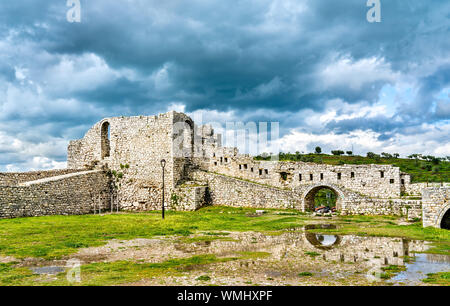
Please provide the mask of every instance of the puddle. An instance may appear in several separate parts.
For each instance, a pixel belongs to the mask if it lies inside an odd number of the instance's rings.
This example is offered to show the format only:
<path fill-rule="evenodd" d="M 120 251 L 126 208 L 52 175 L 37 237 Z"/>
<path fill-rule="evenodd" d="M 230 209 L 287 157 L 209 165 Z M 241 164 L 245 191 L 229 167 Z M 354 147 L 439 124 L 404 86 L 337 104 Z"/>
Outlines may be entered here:
<path fill-rule="evenodd" d="M 307 232 L 307 230 L 314 229 L 337 229 L 336 225 L 330 224 L 319 224 L 317 225 L 308 225 L 304 227 L 305 233 L 305 237 L 311 244 L 320 249 L 330 249 L 336 246 L 341 242 L 341 238 L 339 235 L 319 234 Z"/>
<path fill-rule="evenodd" d="M 403 271 L 391 279 L 391 282 L 398 284 L 417 285 L 422 283 L 421 280 L 427 277 L 427 273 L 450 272 L 450 255 L 423 254 L 415 254 L 414 258 L 415 258 L 414 262 L 404 264 L 406 267 L 406 271 Z"/>
<path fill-rule="evenodd" d="M 235 260 L 227 261 L 204 266 L 193 266 L 185 275 L 166 279 L 168 285 L 196 285 L 195 277 L 208 274 L 211 278 L 210 284 L 225 285 L 264 284 L 269 285 L 362 285 L 394 283 L 400 285 L 421 284 L 427 273 L 450 271 L 450 256 L 419 254 L 430 248 L 429 242 L 398 238 L 312 233 L 308 229 L 333 229 L 336 225 L 316 224 L 274 235 L 257 232 L 227 232 L 226 239 L 201 240 L 209 237 L 201 233 L 180 239 L 181 237 L 145 239 L 138 239 L 127 241 L 112 241 L 105 246 L 80 250 L 76 257 L 82 260 L 95 255 L 105 261 L 129 260 L 139 262 L 160 262 L 172 258 L 185 258 L 197 255 L 212 254 L 219 258 L 240 258 Z M 407 270 L 388 280 L 381 279 L 382 268 L 390 265 L 406 266 Z M 65 270 L 60 267 L 43 267 L 32 270 L 37 274 L 56 274 Z M 146 285 L 158 285 L 157 280 L 140 282 Z M 405 256 L 415 257 L 415 261 L 405 262 Z M 306 272 L 311 273 L 308 277 L 302 276 Z"/>
<path fill-rule="evenodd" d="M 65 271 L 65 267 L 53 266 L 47 266 L 43 267 L 32 267 L 31 269 L 35 274 L 44 275 L 56 275 L 60 273 Z"/>

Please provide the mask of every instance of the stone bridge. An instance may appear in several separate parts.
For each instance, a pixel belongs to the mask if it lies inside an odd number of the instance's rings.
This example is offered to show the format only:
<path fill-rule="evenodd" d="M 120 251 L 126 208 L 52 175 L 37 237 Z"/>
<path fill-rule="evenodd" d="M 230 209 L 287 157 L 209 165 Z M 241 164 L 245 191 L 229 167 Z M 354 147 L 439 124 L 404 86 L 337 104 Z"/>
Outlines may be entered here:
<path fill-rule="evenodd" d="M 426 227 L 430 226 L 432 227 L 450 229 L 450 187 L 434 187 L 424 189 L 422 193 L 423 195 L 423 226 Z"/>

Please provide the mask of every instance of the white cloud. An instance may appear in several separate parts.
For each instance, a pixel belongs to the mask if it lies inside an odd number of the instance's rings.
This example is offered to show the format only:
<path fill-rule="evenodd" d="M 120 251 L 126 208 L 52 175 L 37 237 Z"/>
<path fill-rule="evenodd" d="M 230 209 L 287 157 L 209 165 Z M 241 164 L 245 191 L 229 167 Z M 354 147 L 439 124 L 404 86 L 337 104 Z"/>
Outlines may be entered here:
<path fill-rule="evenodd" d="M 174 64 L 170 63 L 165 63 L 162 67 L 155 71 L 151 76 L 151 80 L 152 80 L 154 84 L 154 88 L 158 91 L 163 91 L 169 89 L 172 85 L 170 79 L 170 70 L 174 68 Z"/>
<path fill-rule="evenodd" d="M 280 94 L 286 87 L 281 80 L 281 77 L 276 76 L 267 83 L 263 83 L 257 86 L 248 92 L 242 94 L 239 90 L 236 95 L 236 100 L 259 99 L 268 98 L 276 94 Z"/>
<path fill-rule="evenodd" d="M 120 73 L 111 69 L 103 59 L 97 55 L 92 53 L 87 53 L 80 56 L 72 56 L 66 55 L 62 56 L 57 64 L 46 69 L 43 75 L 39 75 L 38 79 L 42 81 L 50 92 L 62 92 L 69 93 L 75 91 L 95 89 L 104 84 L 107 84 L 120 77 Z"/>
<path fill-rule="evenodd" d="M 394 82 L 401 76 L 397 73 L 392 71 L 390 64 L 386 62 L 384 58 L 379 58 L 375 57 L 365 58 L 356 61 L 349 56 L 346 56 L 339 57 L 333 57 L 324 65 L 320 66 L 318 73 L 318 84 L 326 88 L 341 87 L 349 88 L 353 90 L 359 90 L 366 84 L 379 81 Z"/>
<path fill-rule="evenodd" d="M 67 162 L 58 162 L 54 160 L 44 157 L 36 156 L 26 162 L 19 164 L 9 164 L 5 166 L 5 171 L 8 172 L 34 171 L 43 170 L 63 169 L 67 167 Z"/>
<path fill-rule="evenodd" d="M 23 140 L 0 131 L 0 154 L 4 156 L 3 161 L 7 155 L 15 163 L 7 163 L 3 165 L 0 164 L 0 171 L 9 171 L 7 172 L 17 171 L 50 169 L 60 169 L 66 167 L 66 161 L 60 162 L 51 156 L 65 156 L 68 142 L 64 139 L 60 138 L 51 138 L 46 141 L 35 143 Z"/>
<path fill-rule="evenodd" d="M 294 152 L 298 151 L 307 153 L 312 151 L 315 146 L 321 146 L 324 152 L 329 152 L 338 149 L 346 151 L 353 149 L 356 154 L 364 155 L 370 151 L 378 153 L 384 152 L 393 153 L 400 153 L 403 157 L 413 153 L 418 153 L 437 156 L 450 156 L 450 141 L 447 136 L 450 135 L 450 124 L 444 125 L 438 128 L 432 125 L 428 125 L 424 124 L 421 131 L 408 135 L 397 133 L 389 140 L 379 140 L 380 133 L 369 131 L 358 130 L 342 134 L 328 133 L 317 134 L 304 132 L 293 129 L 290 133 L 280 138 L 278 142 L 280 147 L 283 152 Z"/>
<path fill-rule="evenodd" d="M 178 102 L 173 102 L 169 104 L 167 108 L 167 111 L 173 111 L 180 112 L 184 113 L 185 111 L 186 105 L 182 103 Z"/>

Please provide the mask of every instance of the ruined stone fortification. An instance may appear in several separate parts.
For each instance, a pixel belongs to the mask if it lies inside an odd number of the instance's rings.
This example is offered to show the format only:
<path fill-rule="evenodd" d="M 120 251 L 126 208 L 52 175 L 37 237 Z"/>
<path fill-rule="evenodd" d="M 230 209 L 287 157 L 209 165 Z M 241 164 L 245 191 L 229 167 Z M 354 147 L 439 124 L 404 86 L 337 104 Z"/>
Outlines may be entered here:
<path fill-rule="evenodd" d="M 436 227 L 440 227 L 443 220 L 444 216 L 450 209 L 450 187 L 430 187 L 423 190 L 423 224 L 425 227 L 430 226 Z"/>
<path fill-rule="evenodd" d="M 82 139 L 71 141 L 68 148 L 68 169 L 64 170 L 9 174 L 0 174 L 0 217 L 8 217 L 53 214 L 77 214 L 93 212 L 94 204 L 104 208 L 117 206 L 122 210 L 138 211 L 161 209 L 162 187 L 162 176 L 161 159 L 166 160 L 164 184 L 165 205 L 168 209 L 181 210 L 195 210 L 202 206 L 215 204 L 264 208 L 293 208 L 305 211 L 313 207 L 315 193 L 326 186 L 336 193 L 338 210 L 344 214 L 393 214 L 406 216 L 410 218 L 422 217 L 422 200 L 403 198 L 402 194 L 420 195 L 425 186 L 418 184 L 411 184 L 409 175 L 401 172 L 399 168 L 388 165 L 331 165 L 297 162 L 257 161 L 250 156 L 242 154 L 235 148 L 221 147 L 221 135 L 216 135 L 210 125 L 198 126 L 186 115 L 172 111 L 155 116 L 123 117 L 105 118 L 93 126 Z M 34 182 L 29 186 L 20 186 L 27 182 Z M 95 172 L 80 172 L 80 171 L 98 170 Z M 53 177 L 50 181 L 40 180 Z"/>
<path fill-rule="evenodd" d="M 10 186 L 4 186 L 0 187 L 0 218 L 30 217 L 33 216 L 87 214 L 94 212 L 94 210 L 105 210 L 110 207 L 110 188 L 108 176 L 102 171 L 98 170 L 92 171 L 85 171 L 66 174 L 59 176 L 52 176 L 34 181 L 24 182 Z"/>

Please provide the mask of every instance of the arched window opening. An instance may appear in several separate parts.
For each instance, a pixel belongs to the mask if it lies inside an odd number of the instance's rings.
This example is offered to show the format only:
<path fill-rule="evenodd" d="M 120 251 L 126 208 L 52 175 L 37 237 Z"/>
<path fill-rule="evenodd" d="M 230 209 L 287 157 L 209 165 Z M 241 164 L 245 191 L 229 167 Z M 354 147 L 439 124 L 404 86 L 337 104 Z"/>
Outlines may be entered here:
<path fill-rule="evenodd" d="M 104 122 L 101 127 L 101 155 L 102 159 L 110 156 L 110 126 L 109 122 Z"/>
<path fill-rule="evenodd" d="M 194 126 L 193 122 L 187 120 L 184 122 L 183 133 L 183 142 L 182 148 L 183 156 L 186 157 L 193 157 L 194 153 Z"/>

